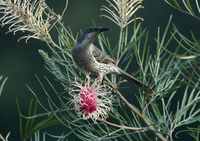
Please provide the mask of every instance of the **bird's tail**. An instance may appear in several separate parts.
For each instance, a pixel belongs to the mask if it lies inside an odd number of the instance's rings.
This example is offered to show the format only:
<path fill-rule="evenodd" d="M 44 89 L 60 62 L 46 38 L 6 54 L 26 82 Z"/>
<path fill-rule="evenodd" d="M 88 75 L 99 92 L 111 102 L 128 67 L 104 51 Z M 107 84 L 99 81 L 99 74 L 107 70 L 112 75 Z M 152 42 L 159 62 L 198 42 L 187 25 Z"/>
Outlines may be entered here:
<path fill-rule="evenodd" d="M 119 73 L 119 75 L 123 77 L 125 79 L 129 81 L 134 83 L 136 86 L 140 88 L 146 92 L 151 93 L 153 93 L 153 90 L 148 86 L 147 86 L 134 77 L 127 73 L 121 69 L 118 69 Z"/>

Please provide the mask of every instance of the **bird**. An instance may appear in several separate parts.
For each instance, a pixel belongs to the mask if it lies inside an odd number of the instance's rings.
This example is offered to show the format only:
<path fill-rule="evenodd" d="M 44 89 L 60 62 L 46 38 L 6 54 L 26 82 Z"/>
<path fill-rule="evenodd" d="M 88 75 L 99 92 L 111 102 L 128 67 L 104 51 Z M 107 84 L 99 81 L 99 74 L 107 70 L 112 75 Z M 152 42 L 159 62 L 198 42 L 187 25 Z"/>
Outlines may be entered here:
<path fill-rule="evenodd" d="M 76 45 L 72 48 L 72 57 L 75 63 L 80 69 L 89 74 L 93 74 L 97 75 L 101 80 L 106 75 L 111 73 L 116 74 L 122 77 L 127 80 L 132 82 L 138 87 L 148 92 L 152 92 L 152 89 L 148 86 L 147 86 L 131 75 L 124 71 L 116 65 L 115 61 L 108 55 L 104 52 L 95 46 L 93 43 L 100 33 L 110 30 L 108 28 L 100 27 L 91 27 L 87 29 L 86 29 L 82 35 L 78 40 Z"/>

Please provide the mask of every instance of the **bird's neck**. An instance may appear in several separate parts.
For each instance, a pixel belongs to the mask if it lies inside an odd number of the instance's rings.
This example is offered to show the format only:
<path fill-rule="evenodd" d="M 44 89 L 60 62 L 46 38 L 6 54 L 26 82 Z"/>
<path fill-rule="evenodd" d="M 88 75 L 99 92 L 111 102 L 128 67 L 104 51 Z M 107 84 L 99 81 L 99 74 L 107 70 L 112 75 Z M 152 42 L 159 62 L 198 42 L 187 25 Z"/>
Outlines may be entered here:
<path fill-rule="evenodd" d="M 78 40 L 78 44 L 81 46 L 79 47 L 88 47 L 93 44 L 93 43 L 96 38 L 96 36 L 90 36 L 86 34 L 82 35 Z"/>
<path fill-rule="evenodd" d="M 93 44 L 93 42 L 88 40 L 83 40 L 83 41 L 79 43 L 79 47 L 87 49 L 91 48 L 91 47 Z"/>

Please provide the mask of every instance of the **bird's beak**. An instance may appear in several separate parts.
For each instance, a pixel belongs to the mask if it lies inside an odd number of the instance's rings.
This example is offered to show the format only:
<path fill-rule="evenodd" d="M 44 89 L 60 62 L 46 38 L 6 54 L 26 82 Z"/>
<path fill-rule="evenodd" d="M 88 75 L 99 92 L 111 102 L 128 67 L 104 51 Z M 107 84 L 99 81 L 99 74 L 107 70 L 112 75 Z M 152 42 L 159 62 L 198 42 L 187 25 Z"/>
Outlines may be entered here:
<path fill-rule="evenodd" d="M 101 27 L 103 28 L 99 28 L 98 32 L 99 30 L 99 33 L 106 31 L 110 30 L 108 29 L 110 28 L 105 28 Z"/>

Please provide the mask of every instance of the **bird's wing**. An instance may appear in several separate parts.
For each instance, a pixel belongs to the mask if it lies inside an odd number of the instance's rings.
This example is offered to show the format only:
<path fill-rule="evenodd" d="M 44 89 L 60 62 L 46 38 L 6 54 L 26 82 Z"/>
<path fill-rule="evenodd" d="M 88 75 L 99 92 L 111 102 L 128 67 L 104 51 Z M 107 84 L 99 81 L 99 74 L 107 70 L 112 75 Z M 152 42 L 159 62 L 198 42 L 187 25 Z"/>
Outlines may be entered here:
<path fill-rule="evenodd" d="M 103 53 L 100 49 L 93 45 L 93 54 L 97 61 L 103 63 L 109 64 L 110 63 L 115 63 L 115 61 L 104 52 Z"/>

